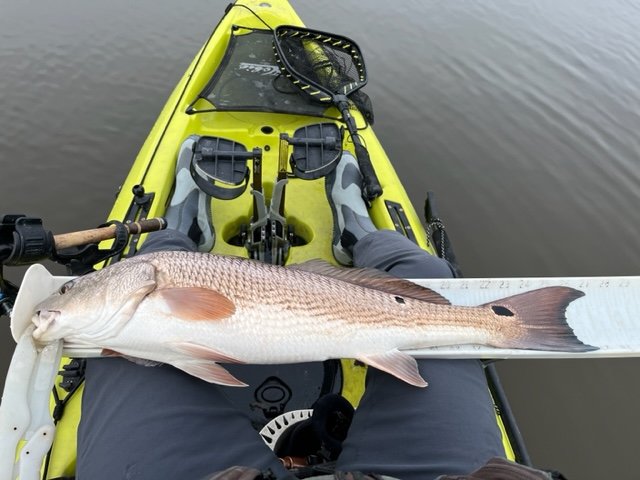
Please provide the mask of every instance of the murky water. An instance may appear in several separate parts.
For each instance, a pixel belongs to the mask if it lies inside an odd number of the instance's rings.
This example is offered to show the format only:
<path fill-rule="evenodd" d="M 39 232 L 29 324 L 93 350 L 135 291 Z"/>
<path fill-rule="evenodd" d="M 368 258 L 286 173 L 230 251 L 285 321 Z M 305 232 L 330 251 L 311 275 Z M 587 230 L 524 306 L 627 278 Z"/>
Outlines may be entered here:
<path fill-rule="evenodd" d="M 375 104 L 377 133 L 401 175 L 417 208 L 421 209 L 426 190 L 435 190 L 466 276 L 634 275 L 640 273 L 638 233 L 640 222 L 640 85 L 640 9 L 635 2 L 621 0 L 509 1 L 449 2 L 409 0 L 398 2 L 343 0 L 339 2 L 295 2 L 297 10 L 309 26 L 342 33 L 357 39 L 364 51 L 371 80 L 366 89 Z M 57 232 L 93 227 L 105 219 L 116 191 L 170 91 L 223 12 L 226 3 L 191 0 L 181 3 L 154 1 L 91 3 L 0 0 L 0 213 L 26 213 L 44 218 L 46 226 Z M 638 464 L 634 434 L 640 426 L 637 410 L 639 360 L 599 361 L 513 361 L 501 364 L 502 378 L 536 465 L 557 467 L 571 478 L 634 478 Z M 5 371 L 13 344 L 4 340 L 0 370 Z"/>

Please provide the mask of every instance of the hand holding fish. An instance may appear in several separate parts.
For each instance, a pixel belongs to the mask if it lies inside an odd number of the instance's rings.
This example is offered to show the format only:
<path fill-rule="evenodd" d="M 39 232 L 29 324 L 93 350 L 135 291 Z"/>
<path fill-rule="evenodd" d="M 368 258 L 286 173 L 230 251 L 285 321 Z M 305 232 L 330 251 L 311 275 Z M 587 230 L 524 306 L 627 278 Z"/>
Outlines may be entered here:
<path fill-rule="evenodd" d="M 375 270 L 338 268 L 317 260 L 290 267 L 281 267 L 245 259 L 193 252 L 159 252 L 134 257 L 69 282 L 56 293 L 38 305 L 32 322 L 37 326 L 33 337 L 42 342 L 63 339 L 69 344 L 102 348 L 104 354 L 169 364 L 208 382 L 232 386 L 246 386 L 218 363 L 272 364 L 320 361 L 332 358 L 355 358 L 413 385 L 423 387 L 427 384 L 418 371 L 415 359 L 401 350 L 456 344 L 480 344 L 494 347 L 582 352 L 595 349 L 581 342 L 566 323 L 565 311 L 570 302 L 584 295 L 581 291 L 567 287 L 549 287 L 523 293 L 475 307 L 456 306 L 434 291 Z"/>

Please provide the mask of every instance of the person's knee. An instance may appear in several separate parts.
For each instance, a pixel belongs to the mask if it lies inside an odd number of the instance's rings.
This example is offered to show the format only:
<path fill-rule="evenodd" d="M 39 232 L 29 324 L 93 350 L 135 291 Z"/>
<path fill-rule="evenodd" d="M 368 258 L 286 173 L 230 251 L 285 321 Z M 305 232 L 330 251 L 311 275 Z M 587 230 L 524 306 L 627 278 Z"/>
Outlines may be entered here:
<path fill-rule="evenodd" d="M 370 234 L 358 241 L 354 247 L 353 254 L 354 266 L 373 268 L 386 271 L 398 277 L 409 278 L 451 278 L 455 276 L 454 270 L 447 261 L 428 253 L 406 237 L 395 231 L 389 230 L 380 230 Z"/>
<path fill-rule="evenodd" d="M 167 229 L 156 232 L 150 233 L 145 241 L 140 248 L 137 254 L 142 254 L 166 251 L 197 251 L 197 247 L 194 241 L 181 231 L 171 229 Z"/>

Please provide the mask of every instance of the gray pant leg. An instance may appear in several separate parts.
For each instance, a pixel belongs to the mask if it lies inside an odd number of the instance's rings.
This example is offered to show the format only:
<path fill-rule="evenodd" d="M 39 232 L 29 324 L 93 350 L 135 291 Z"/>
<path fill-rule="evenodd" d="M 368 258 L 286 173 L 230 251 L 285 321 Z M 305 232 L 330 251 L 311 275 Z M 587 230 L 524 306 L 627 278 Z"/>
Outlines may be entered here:
<path fill-rule="evenodd" d="M 87 365 L 85 391 L 83 395 L 82 416 L 78 434 L 77 479 L 104 480 L 122 479 L 153 480 L 198 479 L 235 465 L 247 465 L 261 470 L 269 468 L 284 475 L 282 464 L 254 430 L 248 418 L 229 402 L 219 386 L 209 384 L 169 366 L 147 367 L 136 365 L 123 358 L 92 359 Z"/>
<path fill-rule="evenodd" d="M 156 232 L 150 233 L 138 252 L 140 254 L 164 251 L 197 251 L 197 247 L 194 241 L 184 233 L 180 231 L 171 229 L 166 229 Z"/>
<path fill-rule="evenodd" d="M 406 278 L 450 278 L 455 276 L 454 270 L 448 262 L 427 253 L 398 232 L 390 230 L 379 230 L 364 237 L 354 245 L 353 252 L 354 266 L 372 268 L 389 272 L 397 277 Z"/>
<path fill-rule="evenodd" d="M 122 479 L 153 480 L 198 479 L 235 465 L 251 466 L 261 470 L 270 468 L 281 477 L 287 475 L 281 463 L 264 443 L 252 426 L 248 418 L 232 405 L 219 387 L 190 376 L 170 366 L 144 367 L 119 358 L 88 359 L 78 438 L 77 479 L 104 480 Z M 196 250 L 193 241 L 179 231 L 166 230 L 151 234 L 143 246 L 141 253 L 162 250 Z"/>
<path fill-rule="evenodd" d="M 371 367 L 368 372 L 366 391 L 355 416 L 338 462 L 339 470 L 357 470 L 388 475 L 404 480 L 429 480 L 443 474 L 462 474 L 471 472 L 495 456 L 505 456 L 492 402 L 481 363 L 475 360 L 434 360 L 418 360 L 420 372 L 429 383 L 425 389 L 412 386 Z M 454 274 L 447 262 L 427 254 L 403 236 L 394 231 L 379 231 L 364 237 L 354 246 L 354 266 L 384 269 L 397 276 L 409 278 L 450 277 Z"/>

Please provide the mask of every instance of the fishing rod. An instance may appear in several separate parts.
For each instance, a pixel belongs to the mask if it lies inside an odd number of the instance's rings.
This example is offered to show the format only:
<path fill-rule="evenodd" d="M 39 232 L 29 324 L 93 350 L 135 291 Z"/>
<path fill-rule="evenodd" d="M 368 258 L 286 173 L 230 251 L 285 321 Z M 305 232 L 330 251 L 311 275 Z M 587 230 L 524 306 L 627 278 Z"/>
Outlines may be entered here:
<path fill-rule="evenodd" d="M 57 235 L 54 235 L 55 248 L 60 249 L 92 243 L 96 243 L 105 240 L 116 238 L 118 224 L 112 224 L 107 226 L 103 227 Z M 133 235 L 152 232 L 165 229 L 167 225 L 166 220 L 160 216 L 156 218 L 146 219 L 135 222 L 122 224 L 129 235 Z"/>
<path fill-rule="evenodd" d="M 97 228 L 54 235 L 51 231 L 45 229 L 41 219 L 19 215 L 0 215 L 0 315 L 10 315 L 18 288 L 4 278 L 2 266 L 17 266 L 33 264 L 43 260 L 49 259 L 65 265 L 74 273 L 86 273 L 94 265 L 118 253 L 124 248 L 130 236 L 164 229 L 167 225 L 165 219 L 160 217 L 140 220 L 135 222 L 124 223 L 113 221 Z M 114 238 L 114 243 L 109 249 L 99 249 L 97 243 Z M 73 248 L 85 246 L 80 249 Z"/>

